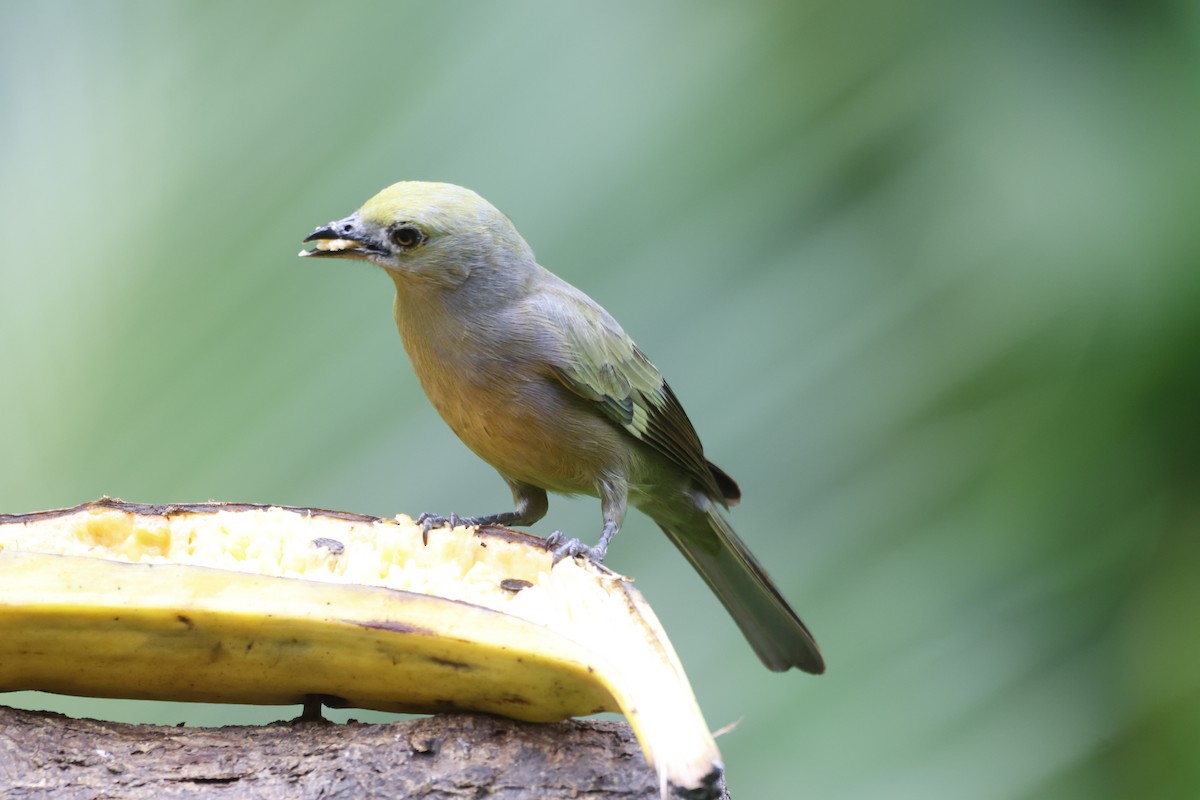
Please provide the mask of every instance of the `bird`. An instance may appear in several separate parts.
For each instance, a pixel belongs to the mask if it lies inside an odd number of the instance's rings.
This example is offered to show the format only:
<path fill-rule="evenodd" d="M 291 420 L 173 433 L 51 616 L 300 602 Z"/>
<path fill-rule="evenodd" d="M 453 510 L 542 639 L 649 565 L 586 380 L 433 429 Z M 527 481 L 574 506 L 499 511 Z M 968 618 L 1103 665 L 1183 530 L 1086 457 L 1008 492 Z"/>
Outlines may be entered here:
<path fill-rule="evenodd" d="M 394 319 L 417 378 L 435 409 L 458 437 L 509 484 L 514 510 L 476 516 L 422 514 L 418 519 L 425 531 L 445 524 L 531 526 L 548 512 L 548 493 L 598 497 L 604 524 L 597 544 L 590 546 L 556 532 L 545 538 L 555 560 L 579 556 L 601 564 L 632 503 L 656 523 L 715 593 L 767 669 L 780 672 L 795 668 L 817 675 L 825 671 L 825 660 L 812 635 L 722 513 L 741 501 L 739 484 L 707 459 L 694 427 L 658 369 L 601 305 L 538 263 L 532 249 L 505 215 L 474 191 L 449 183 L 402 181 L 381 190 L 354 213 L 317 228 L 303 240 L 316 243 L 299 256 L 359 260 L 381 267 L 395 284 Z"/>

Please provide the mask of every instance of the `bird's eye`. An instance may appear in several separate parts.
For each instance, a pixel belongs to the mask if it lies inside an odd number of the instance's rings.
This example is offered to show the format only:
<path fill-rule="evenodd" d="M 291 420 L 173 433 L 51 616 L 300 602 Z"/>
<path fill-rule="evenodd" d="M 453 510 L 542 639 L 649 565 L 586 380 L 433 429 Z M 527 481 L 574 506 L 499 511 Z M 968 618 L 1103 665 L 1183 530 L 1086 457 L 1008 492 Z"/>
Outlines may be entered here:
<path fill-rule="evenodd" d="M 404 224 L 399 226 L 392 231 L 391 236 L 392 242 L 397 246 L 403 249 L 409 249 L 418 245 L 424 241 L 424 235 L 416 226 Z"/>

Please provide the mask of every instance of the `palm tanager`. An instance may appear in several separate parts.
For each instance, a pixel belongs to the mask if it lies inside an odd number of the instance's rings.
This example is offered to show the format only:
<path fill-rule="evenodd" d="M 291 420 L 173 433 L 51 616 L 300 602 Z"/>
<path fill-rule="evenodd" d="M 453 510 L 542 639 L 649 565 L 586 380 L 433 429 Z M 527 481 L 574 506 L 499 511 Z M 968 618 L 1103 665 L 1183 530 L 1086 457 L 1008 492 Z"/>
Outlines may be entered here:
<path fill-rule="evenodd" d="M 601 562 L 631 503 L 652 518 L 696 569 L 730 613 L 761 660 L 771 670 L 825 671 L 824 660 L 811 634 L 720 512 L 740 501 L 740 488 L 727 474 L 707 460 L 693 426 L 661 374 L 611 316 L 587 295 L 542 267 L 508 218 L 472 190 L 444 183 L 399 182 L 383 190 L 349 216 L 320 227 L 304 240 L 316 244 L 300 256 L 359 259 L 382 267 L 395 283 L 394 318 L 418 379 L 438 413 L 468 447 L 497 470 L 511 488 L 516 510 L 468 518 L 421 515 L 425 528 L 445 524 L 530 526 L 548 510 L 547 492 L 598 496 L 605 525 L 594 548 L 555 532 L 547 541 L 556 558 L 582 556 Z"/>

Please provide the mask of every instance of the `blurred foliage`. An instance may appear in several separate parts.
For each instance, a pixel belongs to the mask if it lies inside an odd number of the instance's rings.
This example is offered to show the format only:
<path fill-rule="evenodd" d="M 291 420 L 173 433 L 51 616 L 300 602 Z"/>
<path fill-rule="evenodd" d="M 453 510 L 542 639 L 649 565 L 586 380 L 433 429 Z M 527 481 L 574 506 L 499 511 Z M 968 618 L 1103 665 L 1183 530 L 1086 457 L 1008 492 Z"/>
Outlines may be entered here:
<path fill-rule="evenodd" d="M 713 727 L 742 719 L 721 741 L 737 796 L 855 798 L 1196 797 L 1200 792 L 1200 512 L 1197 453 L 1200 449 L 1200 10 L 1191 2 L 657 2 L 526 3 L 7 3 L 0 38 L 0 377 L 0 508 L 10 513 L 73 504 L 105 494 L 146 502 L 222 499 L 325 506 L 379 514 L 499 510 L 509 503 L 505 486 L 452 437 L 421 396 L 390 322 L 390 282 L 365 266 L 296 260 L 301 237 L 402 177 L 470 185 L 510 214 L 545 264 L 605 304 L 667 373 L 716 461 L 742 481 L 747 500 L 732 518 L 823 642 L 831 668 L 826 678 L 766 674 L 713 600 L 646 518 L 633 514 L 610 554 L 613 567 L 637 576 L 674 639 Z M 95 701 L 23 693 L 2 701 L 120 719 L 207 724 L 280 718 L 295 710 Z M 557 501 L 538 531 L 599 532 L 597 503 Z"/>

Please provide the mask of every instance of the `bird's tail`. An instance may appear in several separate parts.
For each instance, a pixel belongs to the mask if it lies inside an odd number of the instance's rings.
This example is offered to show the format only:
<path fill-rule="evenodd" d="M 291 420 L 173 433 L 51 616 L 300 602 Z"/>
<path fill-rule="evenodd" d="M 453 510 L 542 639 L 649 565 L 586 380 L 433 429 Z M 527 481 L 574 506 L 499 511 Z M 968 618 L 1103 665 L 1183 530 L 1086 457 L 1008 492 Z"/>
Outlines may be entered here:
<path fill-rule="evenodd" d="M 706 504 L 706 508 L 691 508 L 686 515 L 653 516 L 667 535 L 699 573 L 731 615 L 762 662 L 772 671 L 785 671 L 794 667 L 813 674 L 825 672 L 824 659 L 810 631 L 791 608 L 757 560 L 750 552 L 714 504 Z"/>

